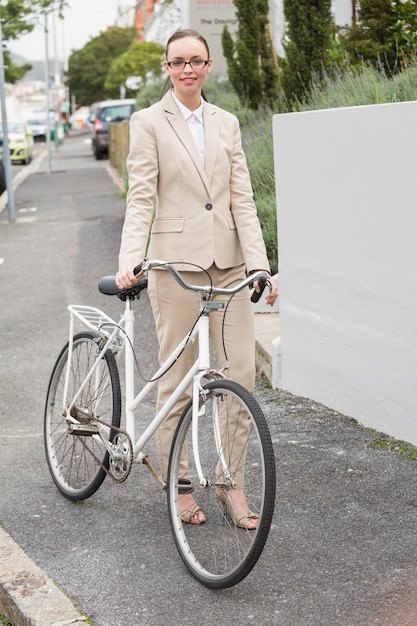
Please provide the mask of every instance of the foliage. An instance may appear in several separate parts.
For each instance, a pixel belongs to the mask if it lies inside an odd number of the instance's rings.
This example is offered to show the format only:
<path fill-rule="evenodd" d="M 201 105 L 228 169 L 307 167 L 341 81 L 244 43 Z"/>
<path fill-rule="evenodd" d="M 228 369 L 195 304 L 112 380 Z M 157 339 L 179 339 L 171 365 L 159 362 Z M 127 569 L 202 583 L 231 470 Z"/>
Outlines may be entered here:
<path fill-rule="evenodd" d="M 93 38 L 81 49 L 72 53 L 68 61 L 67 82 L 71 95 L 75 97 L 78 105 L 89 105 L 94 102 L 109 98 L 120 98 L 119 86 L 110 88 L 105 87 L 107 75 L 112 62 L 120 55 L 127 51 L 136 38 L 137 31 L 134 27 L 124 28 L 114 27 Z"/>
<path fill-rule="evenodd" d="M 153 42 L 135 43 L 131 44 L 127 51 L 118 56 L 110 65 L 104 86 L 106 90 L 111 91 L 118 90 L 120 85 L 124 85 L 127 78 L 134 76 L 140 77 L 142 85 L 146 86 L 146 83 L 154 80 L 160 76 L 162 72 L 162 60 L 164 52 L 163 46 Z M 136 90 L 131 90 L 126 87 L 126 97 L 135 97 Z"/>
<path fill-rule="evenodd" d="M 159 100 L 162 92 L 165 80 L 161 79 L 145 85 L 139 91 L 136 97 L 136 108 L 137 110 L 148 107 L 154 103 Z"/>
<path fill-rule="evenodd" d="M 11 58 L 10 54 L 8 50 L 4 49 L 3 54 L 3 60 L 5 68 L 5 82 L 13 84 L 24 77 L 27 72 L 32 69 L 32 65 L 26 63 L 22 65 L 17 65 Z"/>
<path fill-rule="evenodd" d="M 397 55 L 402 66 L 406 68 L 416 51 L 417 23 L 417 4 L 415 0 L 393 0 L 393 8 L 394 22 L 390 30 L 390 34 L 387 42 L 397 51 Z"/>
<path fill-rule="evenodd" d="M 56 5 L 60 13 L 67 4 L 67 0 L 8 0 L 4 5 L 0 4 L 0 14 L 2 21 L 2 36 L 5 41 L 18 39 L 19 37 L 32 31 L 37 23 L 42 17 L 45 11 L 47 14 Z"/>
<path fill-rule="evenodd" d="M 355 66 L 361 65 L 365 61 L 369 61 L 373 66 L 382 68 L 390 73 L 396 70 L 397 62 L 397 51 L 390 41 L 391 31 L 395 24 L 395 14 L 392 0 L 360 0 L 358 11 L 358 19 L 350 27 L 346 27 L 340 30 L 339 38 L 348 55 L 351 64 Z"/>
<path fill-rule="evenodd" d="M 48 12 L 56 6 L 60 13 L 67 3 L 66 0 L 32 0 L 9 0 L 4 6 L 0 4 L 0 17 L 2 21 L 2 38 L 4 42 L 17 39 L 21 36 L 31 32 L 44 12 Z M 5 71 L 5 80 L 10 83 L 14 83 L 25 75 L 32 67 L 29 63 L 19 66 L 11 60 L 8 50 L 4 47 L 3 51 Z"/>
<path fill-rule="evenodd" d="M 358 18 L 352 26 L 339 29 L 339 41 L 347 53 L 350 63 L 354 66 L 359 66 L 364 63 L 369 63 L 389 74 L 398 73 L 407 67 L 417 50 L 417 0 L 361 0 L 358 9 Z"/>
<path fill-rule="evenodd" d="M 4 614 L 1 614 L 0 617 L 0 624 L 2 624 L 4 626 L 12 626 L 11 622 L 10 622 Z"/>
<path fill-rule="evenodd" d="M 223 52 L 227 62 L 229 80 L 233 86 L 242 104 L 255 110 L 261 106 L 272 106 L 279 93 L 278 69 L 275 57 L 269 23 L 269 5 L 268 0 L 233 0 L 237 10 L 238 26 L 235 42 L 234 42 L 226 25 L 222 34 Z"/>
<path fill-rule="evenodd" d="M 284 12 L 287 23 L 287 31 L 284 46 L 286 56 L 283 63 L 282 78 L 282 84 L 286 99 L 290 106 L 293 101 L 302 100 L 309 92 L 313 77 L 319 79 L 327 74 L 330 64 L 330 56 L 329 52 L 332 46 L 333 30 L 333 21 L 331 13 L 331 0 L 284 0 Z"/>

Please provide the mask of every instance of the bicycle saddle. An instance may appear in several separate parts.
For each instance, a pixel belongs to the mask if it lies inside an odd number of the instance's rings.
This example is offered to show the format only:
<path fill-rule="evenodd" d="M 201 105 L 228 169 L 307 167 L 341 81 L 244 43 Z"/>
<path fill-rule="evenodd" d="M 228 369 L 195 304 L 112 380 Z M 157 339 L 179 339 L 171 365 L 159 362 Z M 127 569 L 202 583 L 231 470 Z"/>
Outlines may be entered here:
<path fill-rule="evenodd" d="M 143 278 L 129 288 L 121 289 L 116 285 L 115 275 L 102 277 L 99 281 L 98 288 L 100 292 L 106 295 L 117 295 L 120 299 L 124 301 L 128 298 L 132 299 L 139 298 L 141 291 L 147 288 L 148 281 L 147 278 Z"/>

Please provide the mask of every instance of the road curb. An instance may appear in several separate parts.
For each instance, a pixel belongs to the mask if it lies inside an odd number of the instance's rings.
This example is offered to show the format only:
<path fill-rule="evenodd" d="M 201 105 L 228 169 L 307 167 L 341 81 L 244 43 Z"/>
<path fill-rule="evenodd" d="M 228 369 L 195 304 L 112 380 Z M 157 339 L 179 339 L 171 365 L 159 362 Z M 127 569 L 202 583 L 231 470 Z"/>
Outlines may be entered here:
<path fill-rule="evenodd" d="M 55 584 L 24 552 L 2 528 L 0 528 L 0 610 L 14 626 L 46 626 L 85 625 L 86 618 L 77 610 L 69 599 Z"/>
<path fill-rule="evenodd" d="M 36 156 L 34 160 L 23 169 L 18 172 L 13 178 L 13 190 L 16 190 L 24 181 L 31 174 L 36 172 L 39 168 L 42 162 L 47 154 L 47 150 L 45 149 Z M 6 207 L 8 202 L 8 193 L 6 189 L 0 196 L 0 215 Z"/>

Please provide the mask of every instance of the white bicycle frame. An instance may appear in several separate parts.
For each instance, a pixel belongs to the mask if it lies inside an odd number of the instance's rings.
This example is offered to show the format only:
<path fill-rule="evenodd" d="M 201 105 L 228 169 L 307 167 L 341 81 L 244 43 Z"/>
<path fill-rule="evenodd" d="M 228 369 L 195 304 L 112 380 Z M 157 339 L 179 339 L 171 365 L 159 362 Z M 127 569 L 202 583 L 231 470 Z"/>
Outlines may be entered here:
<path fill-rule="evenodd" d="M 67 396 L 73 348 L 73 338 L 76 318 L 88 328 L 98 333 L 103 339 L 99 352 L 91 368 L 69 406 L 62 406 L 69 420 L 76 421 L 71 415 L 71 411 L 81 393 L 93 376 L 97 374 L 105 353 L 109 348 L 118 355 L 124 348 L 125 354 L 125 406 L 126 430 L 133 443 L 133 455 L 139 463 L 145 456 L 142 451 L 147 443 L 189 386 L 192 385 L 193 413 L 193 451 L 200 483 L 204 487 L 206 482 L 202 471 L 198 448 L 198 419 L 204 412 L 204 404 L 200 413 L 199 399 L 202 388 L 201 382 L 204 377 L 215 379 L 224 378 L 222 373 L 210 368 L 209 330 L 209 311 L 225 307 L 224 303 L 204 299 L 203 294 L 218 294 L 232 296 L 251 282 L 268 276 L 267 272 L 258 272 L 243 281 L 233 289 L 222 289 L 188 285 L 171 265 L 161 261 L 148 261 L 146 269 L 165 266 L 184 288 L 199 292 L 202 297 L 200 314 L 197 322 L 190 333 L 186 335 L 177 347 L 139 392 L 135 396 L 134 381 L 134 321 L 133 300 L 126 297 L 125 310 L 118 323 L 98 308 L 79 305 L 69 305 L 70 317 L 68 359 L 63 397 L 65 402 Z M 154 387 L 160 378 L 177 359 L 187 344 L 195 341 L 198 337 L 198 347 L 196 360 L 179 385 L 137 440 L 135 432 L 135 411 Z M 215 415 L 215 440 L 225 475 L 229 475 L 222 449 L 220 431 L 219 416 Z M 92 435 L 105 445 L 110 454 L 112 453 L 111 443 L 98 435 Z M 108 331 L 105 327 L 112 327 L 113 331 Z"/>

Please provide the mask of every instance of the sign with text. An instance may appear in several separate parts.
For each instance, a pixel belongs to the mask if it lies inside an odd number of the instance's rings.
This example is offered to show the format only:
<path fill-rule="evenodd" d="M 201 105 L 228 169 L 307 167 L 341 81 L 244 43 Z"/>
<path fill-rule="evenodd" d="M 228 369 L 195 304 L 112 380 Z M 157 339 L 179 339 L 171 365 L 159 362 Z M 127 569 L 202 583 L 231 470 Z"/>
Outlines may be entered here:
<path fill-rule="evenodd" d="M 213 61 L 213 74 L 226 74 L 227 70 L 227 65 L 223 53 L 221 39 L 223 29 L 226 25 L 233 38 L 234 37 L 238 24 L 236 16 L 236 8 L 232 0 L 190 0 L 189 4 L 190 10 L 190 27 L 197 29 L 207 41 Z"/>

